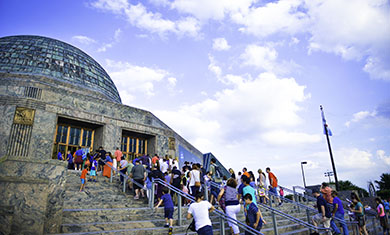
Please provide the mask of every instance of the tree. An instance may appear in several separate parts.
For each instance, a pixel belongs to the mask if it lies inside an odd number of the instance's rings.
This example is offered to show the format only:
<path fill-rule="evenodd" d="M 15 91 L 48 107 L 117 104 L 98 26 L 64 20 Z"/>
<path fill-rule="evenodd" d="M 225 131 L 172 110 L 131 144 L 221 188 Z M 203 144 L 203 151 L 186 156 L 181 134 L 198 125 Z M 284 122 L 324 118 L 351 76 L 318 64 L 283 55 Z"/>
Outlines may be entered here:
<path fill-rule="evenodd" d="M 377 184 L 378 192 L 377 190 L 377 195 L 383 198 L 388 199 L 390 198 L 390 174 L 388 173 L 384 173 L 380 176 L 380 180 L 374 182 Z"/>
<path fill-rule="evenodd" d="M 343 181 L 344 180 L 340 180 L 338 181 L 339 185 L 339 189 L 340 191 L 347 190 L 353 190 L 363 193 L 364 196 L 368 196 L 368 194 L 367 190 L 366 190 L 355 185 L 351 182 L 349 180 Z"/>

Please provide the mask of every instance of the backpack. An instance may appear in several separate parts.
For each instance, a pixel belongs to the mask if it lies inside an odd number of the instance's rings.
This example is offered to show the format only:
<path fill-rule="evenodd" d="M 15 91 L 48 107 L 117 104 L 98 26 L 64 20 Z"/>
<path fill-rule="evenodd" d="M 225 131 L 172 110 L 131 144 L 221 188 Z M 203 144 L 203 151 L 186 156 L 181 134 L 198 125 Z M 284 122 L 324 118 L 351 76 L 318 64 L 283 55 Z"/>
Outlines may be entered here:
<path fill-rule="evenodd" d="M 186 231 L 186 235 L 188 232 L 188 230 L 193 231 L 195 232 L 196 230 L 195 225 L 195 221 L 194 218 L 188 227 Z"/>
<path fill-rule="evenodd" d="M 390 210 L 390 206 L 388 201 L 387 203 L 386 201 L 383 203 L 385 211 L 389 211 Z"/>

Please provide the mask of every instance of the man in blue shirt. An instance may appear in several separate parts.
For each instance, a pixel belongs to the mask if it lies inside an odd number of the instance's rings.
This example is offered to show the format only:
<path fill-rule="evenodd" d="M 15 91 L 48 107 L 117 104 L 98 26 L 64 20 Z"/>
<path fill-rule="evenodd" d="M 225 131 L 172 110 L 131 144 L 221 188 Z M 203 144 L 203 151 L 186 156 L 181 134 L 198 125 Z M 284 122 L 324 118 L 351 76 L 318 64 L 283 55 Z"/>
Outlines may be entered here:
<path fill-rule="evenodd" d="M 332 215 L 326 201 L 321 195 L 318 190 L 319 189 L 314 189 L 312 192 L 312 194 L 317 200 L 316 206 L 318 210 L 318 214 L 317 214 L 312 217 L 312 221 L 315 226 L 318 227 L 319 224 L 323 224 L 325 228 L 329 228 L 330 228 L 330 223 Z M 332 235 L 332 233 L 329 229 L 328 231 L 328 235 Z"/>
<path fill-rule="evenodd" d="M 343 205 L 341 199 L 336 196 L 338 195 L 337 191 L 332 191 L 331 196 L 332 194 L 333 200 L 333 209 L 334 207 L 332 214 L 334 218 L 338 218 L 343 229 L 343 233 L 344 235 L 348 235 L 349 233 L 348 228 L 345 221 L 344 216 L 344 212 Z M 336 225 L 334 219 L 332 219 L 331 224 L 332 229 L 334 230 L 336 234 L 341 234 L 340 230 L 339 229 Z"/>

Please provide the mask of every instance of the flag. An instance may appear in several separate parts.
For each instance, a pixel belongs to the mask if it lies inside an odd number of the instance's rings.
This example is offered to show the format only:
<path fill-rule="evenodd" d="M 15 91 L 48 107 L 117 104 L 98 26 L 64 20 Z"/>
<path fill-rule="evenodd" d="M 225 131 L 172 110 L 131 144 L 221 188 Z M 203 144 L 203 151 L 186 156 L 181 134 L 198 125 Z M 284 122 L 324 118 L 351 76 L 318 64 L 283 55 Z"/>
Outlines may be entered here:
<path fill-rule="evenodd" d="M 324 114 L 322 107 L 321 105 L 321 112 L 323 124 L 324 132 L 325 136 L 326 134 L 326 129 L 327 131 L 329 136 L 332 136 L 332 133 L 326 122 Z"/>

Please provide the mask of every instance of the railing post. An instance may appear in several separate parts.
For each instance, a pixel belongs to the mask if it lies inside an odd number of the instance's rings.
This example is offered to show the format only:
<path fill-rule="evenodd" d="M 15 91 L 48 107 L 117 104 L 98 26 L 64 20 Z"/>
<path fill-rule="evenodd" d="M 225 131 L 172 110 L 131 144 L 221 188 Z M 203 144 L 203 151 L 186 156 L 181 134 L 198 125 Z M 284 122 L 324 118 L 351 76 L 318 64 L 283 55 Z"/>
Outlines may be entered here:
<path fill-rule="evenodd" d="M 155 187 L 156 183 L 153 181 L 152 180 L 152 185 L 150 199 L 150 207 L 153 208 L 154 206 L 154 201 Z"/>
<path fill-rule="evenodd" d="M 276 218 L 274 211 L 272 211 L 272 218 L 274 231 L 274 235 L 278 235 L 278 230 Z M 272 201 L 270 197 L 269 204 L 272 209 Z"/>
<path fill-rule="evenodd" d="M 311 222 L 309 209 L 306 208 L 306 213 L 308 222 L 310 225 Z M 311 235 L 312 231 L 309 227 L 309 231 Z"/>
<path fill-rule="evenodd" d="M 225 235 L 225 221 L 222 215 L 220 218 L 220 235 Z"/>
<path fill-rule="evenodd" d="M 296 203 L 298 203 L 298 200 L 296 192 L 295 186 L 293 186 L 293 191 L 294 197 L 293 197 Z M 296 205 L 296 209 L 297 209 L 299 213 L 300 211 L 300 207 Z"/>
<path fill-rule="evenodd" d="M 111 184 L 113 180 L 113 169 L 111 168 L 110 182 Z"/>
<path fill-rule="evenodd" d="M 375 235 L 379 233 L 377 233 L 376 224 L 376 219 L 374 216 L 372 220 L 373 220 L 373 224 L 372 222 L 373 226 L 373 230 Z M 385 234 L 385 230 L 384 233 L 382 234 Z"/>
<path fill-rule="evenodd" d="M 208 199 L 208 188 L 206 184 L 206 183 L 203 184 L 204 188 L 204 198 L 206 201 L 210 201 Z"/>
<path fill-rule="evenodd" d="M 127 192 L 126 191 L 126 187 L 127 177 L 124 177 L 123 175 L 123 193 Z"/>
<path fill-rule="evenodd" d="M 177 209 L 178 207 L 178 225 L 181 226 L 182 224 L 182 196 L 178 194 L 177 193 L 178 204 Z"/>

